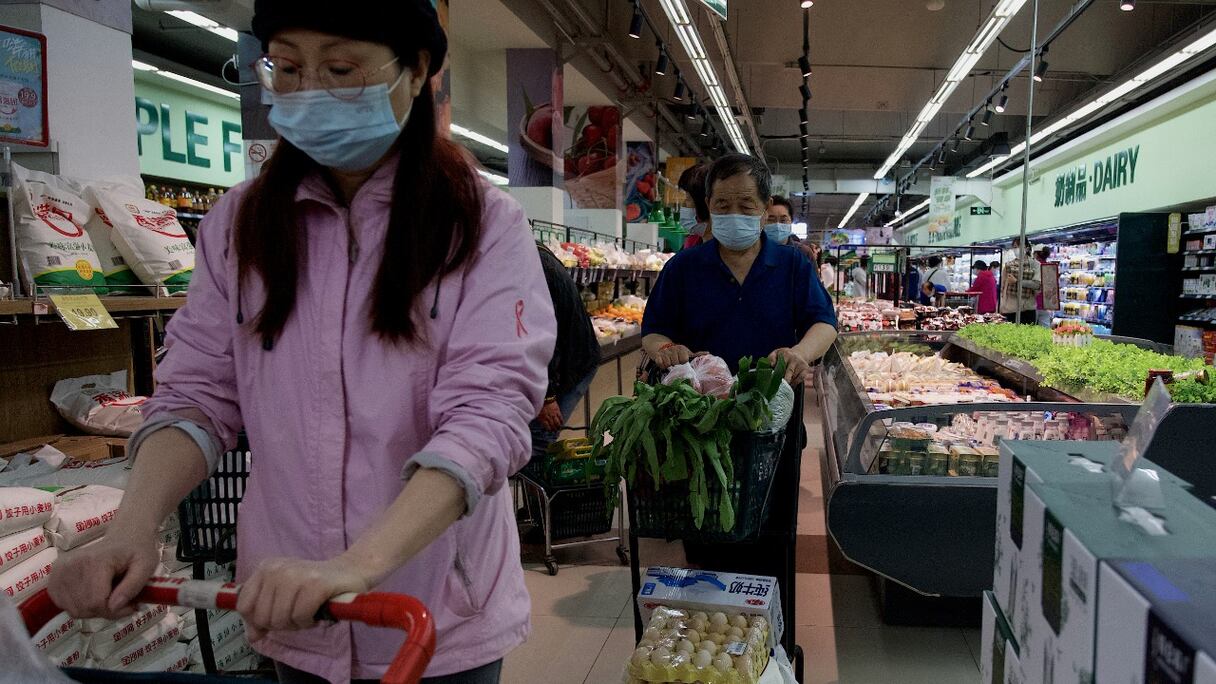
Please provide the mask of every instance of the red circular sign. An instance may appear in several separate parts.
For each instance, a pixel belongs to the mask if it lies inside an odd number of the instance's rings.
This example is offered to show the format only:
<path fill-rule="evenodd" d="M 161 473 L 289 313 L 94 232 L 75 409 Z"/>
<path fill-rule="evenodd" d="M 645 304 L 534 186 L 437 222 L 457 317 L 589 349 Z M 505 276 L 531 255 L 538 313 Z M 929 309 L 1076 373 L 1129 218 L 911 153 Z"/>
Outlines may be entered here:
<path fill-rule="evenodd" d="M 18 92 L 18 99 L 21 104 L 27 108 L 31 108 L 37 105 L 39 100 L 37 92 L 31 88 L 25 87 Z"/>
<path fill-rule="evenodd" d="M 248 155 L 250 160 L 255 163 L 261 163 L 265 161 L 268 156 L 268 151 L 265 145 L 260 143 L 255 143 L 249 146 Z"/>

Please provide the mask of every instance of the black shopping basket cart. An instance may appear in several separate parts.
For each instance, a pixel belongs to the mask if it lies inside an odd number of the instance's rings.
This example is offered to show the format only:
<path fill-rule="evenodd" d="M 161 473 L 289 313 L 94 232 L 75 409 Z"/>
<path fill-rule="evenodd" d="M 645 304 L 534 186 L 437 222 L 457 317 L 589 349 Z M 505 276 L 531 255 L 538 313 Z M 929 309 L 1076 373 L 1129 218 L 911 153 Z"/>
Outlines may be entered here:
<path fill-rule="evenodd" d="M 373 626 L 401 629 L 406 632 L 405 640 L 381 681 L 385 684 L 414 684 L 420 681 L 435 649 L 436 635 L 432 615 L 418 599 L 405 595 L 382 593 L 346 594 L 332 598 L 318 613 L 317 619 L 327 621 L 354 621 Z M 153 578 L 135 599 L 134 603 L 191 607 L 197 610 L 235 610 L 240 587 L 232 583 L 212 583 L 173 578 Z M 208 675 L 194 675 L 171 673 L 129 673 L 67 668 L 64 673 L 74 681 L 103 684 L 138 682 L 186 682 L 194 684 L 205 682 L 241 682 L 248 684 L 252 680 Z M 47 590 L 43 589 L 22 604 L 19 609 L 27 631 L 33 634 L 62 611 L 51 599 Z"/>

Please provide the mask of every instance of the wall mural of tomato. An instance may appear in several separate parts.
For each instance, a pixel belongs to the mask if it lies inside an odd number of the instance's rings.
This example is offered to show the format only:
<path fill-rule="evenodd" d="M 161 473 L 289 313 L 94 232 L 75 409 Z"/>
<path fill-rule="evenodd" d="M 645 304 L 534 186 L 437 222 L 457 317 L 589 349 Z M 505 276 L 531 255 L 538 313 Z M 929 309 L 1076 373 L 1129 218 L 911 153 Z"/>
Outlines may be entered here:
<path fill-rule="evenodd" d="M 656 155 L 654 143 L 648 141 L 626 142 L 626 162 L 625 207 L 626 221 L 631 222 L 645 221 L 657 200 Z"/>
<path fill-rule="evenodd" d="M 512 122 L 513 130 L 508 142 L 508 176 L 511 187 L 562 187 L 560 151 L 563 147 L 564 125 L 556 113 L 563 111 L 563 76 L 554 51 L 545 49 L 508 49 L 507 55 L 508 97 L 508 120 Z"/>
<path fill-rule="evenodd" d="M 621 113 L 616 106 L 597 105 L 585 107 L 565 107 L 564 118 L 567 138 L 574 143 L 563 152 L 565 185 L 575 208 L 590 209 L 620 209 L 622 204 L 621 200 L 623 177 L 621 127 Z"/>

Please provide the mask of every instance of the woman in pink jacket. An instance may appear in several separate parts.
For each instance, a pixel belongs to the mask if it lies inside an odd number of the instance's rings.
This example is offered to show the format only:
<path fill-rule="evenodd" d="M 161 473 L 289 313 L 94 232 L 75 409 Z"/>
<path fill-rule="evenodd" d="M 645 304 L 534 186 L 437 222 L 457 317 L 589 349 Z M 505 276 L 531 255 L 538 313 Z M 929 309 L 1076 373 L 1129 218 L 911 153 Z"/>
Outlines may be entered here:
<path fill-rule="evenodd" d="M 168 355 L 157 371 L 158 388 L 129 447 L 137 462 L 121 510 L 102 542 L 77 554 L 56 572 L 51 594 L 61 606 L 80 617 L 121 615 L 158 563 L 156 528 L 186 494 L 209 474 L 243 428 L 249 437 L 253 465 L 239 520 L 238 579 L 244 584 L 239 606 L 256 650 L 278 662 L 282 682 L 346 681 L 381 677 L 400 643 L 401 634 L 344 624 L 316 626 L 312 615 L 329 596 L 376 590 L 417 595 L 435 615 L 439 642 L 424 682 L 496 683 L 503 656 L 526 639 L 530 614 L 507 478 L 529 459 L 529 421 L 540 411 L 556 328 L 545 280 L 523 212 L 508 196 L 485 185 L 457 147 L 437 136 L 429 79 L 443 63 L 447 43 L 429 0 L 373 0 L 353 12 L 334 12 L 321 0 L 257 0 L 253 25 L 268 54 L 256 65 L 281 142 L 259 177 L 227 194 L 201 226 L 196 267 L 186 304 L 169 324 Z"/>

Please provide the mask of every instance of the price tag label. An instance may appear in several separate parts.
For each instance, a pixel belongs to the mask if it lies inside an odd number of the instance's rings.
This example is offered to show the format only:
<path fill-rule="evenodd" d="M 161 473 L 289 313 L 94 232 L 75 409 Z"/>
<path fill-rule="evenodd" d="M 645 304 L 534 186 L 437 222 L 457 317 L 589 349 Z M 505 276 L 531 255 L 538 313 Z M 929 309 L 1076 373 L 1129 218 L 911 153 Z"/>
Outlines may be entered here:
<path fill-rule="evenodd" d="M 1182 233 L 1181 218 L 1181 213 L 1171 213 L 1168 218 L 1167 247 L 1167 253 L 1172 254 L 1177 254 L 1180 250 L 1180 245 Z"/>
<path fill-rule="evenodd" d="M 96 294 L 84 294 L 82 295 L 51 295 L 50 299 L 55 306 L 58 314 L 71 331 L 91 330 L 114 329 L 119 327 Z"/>

